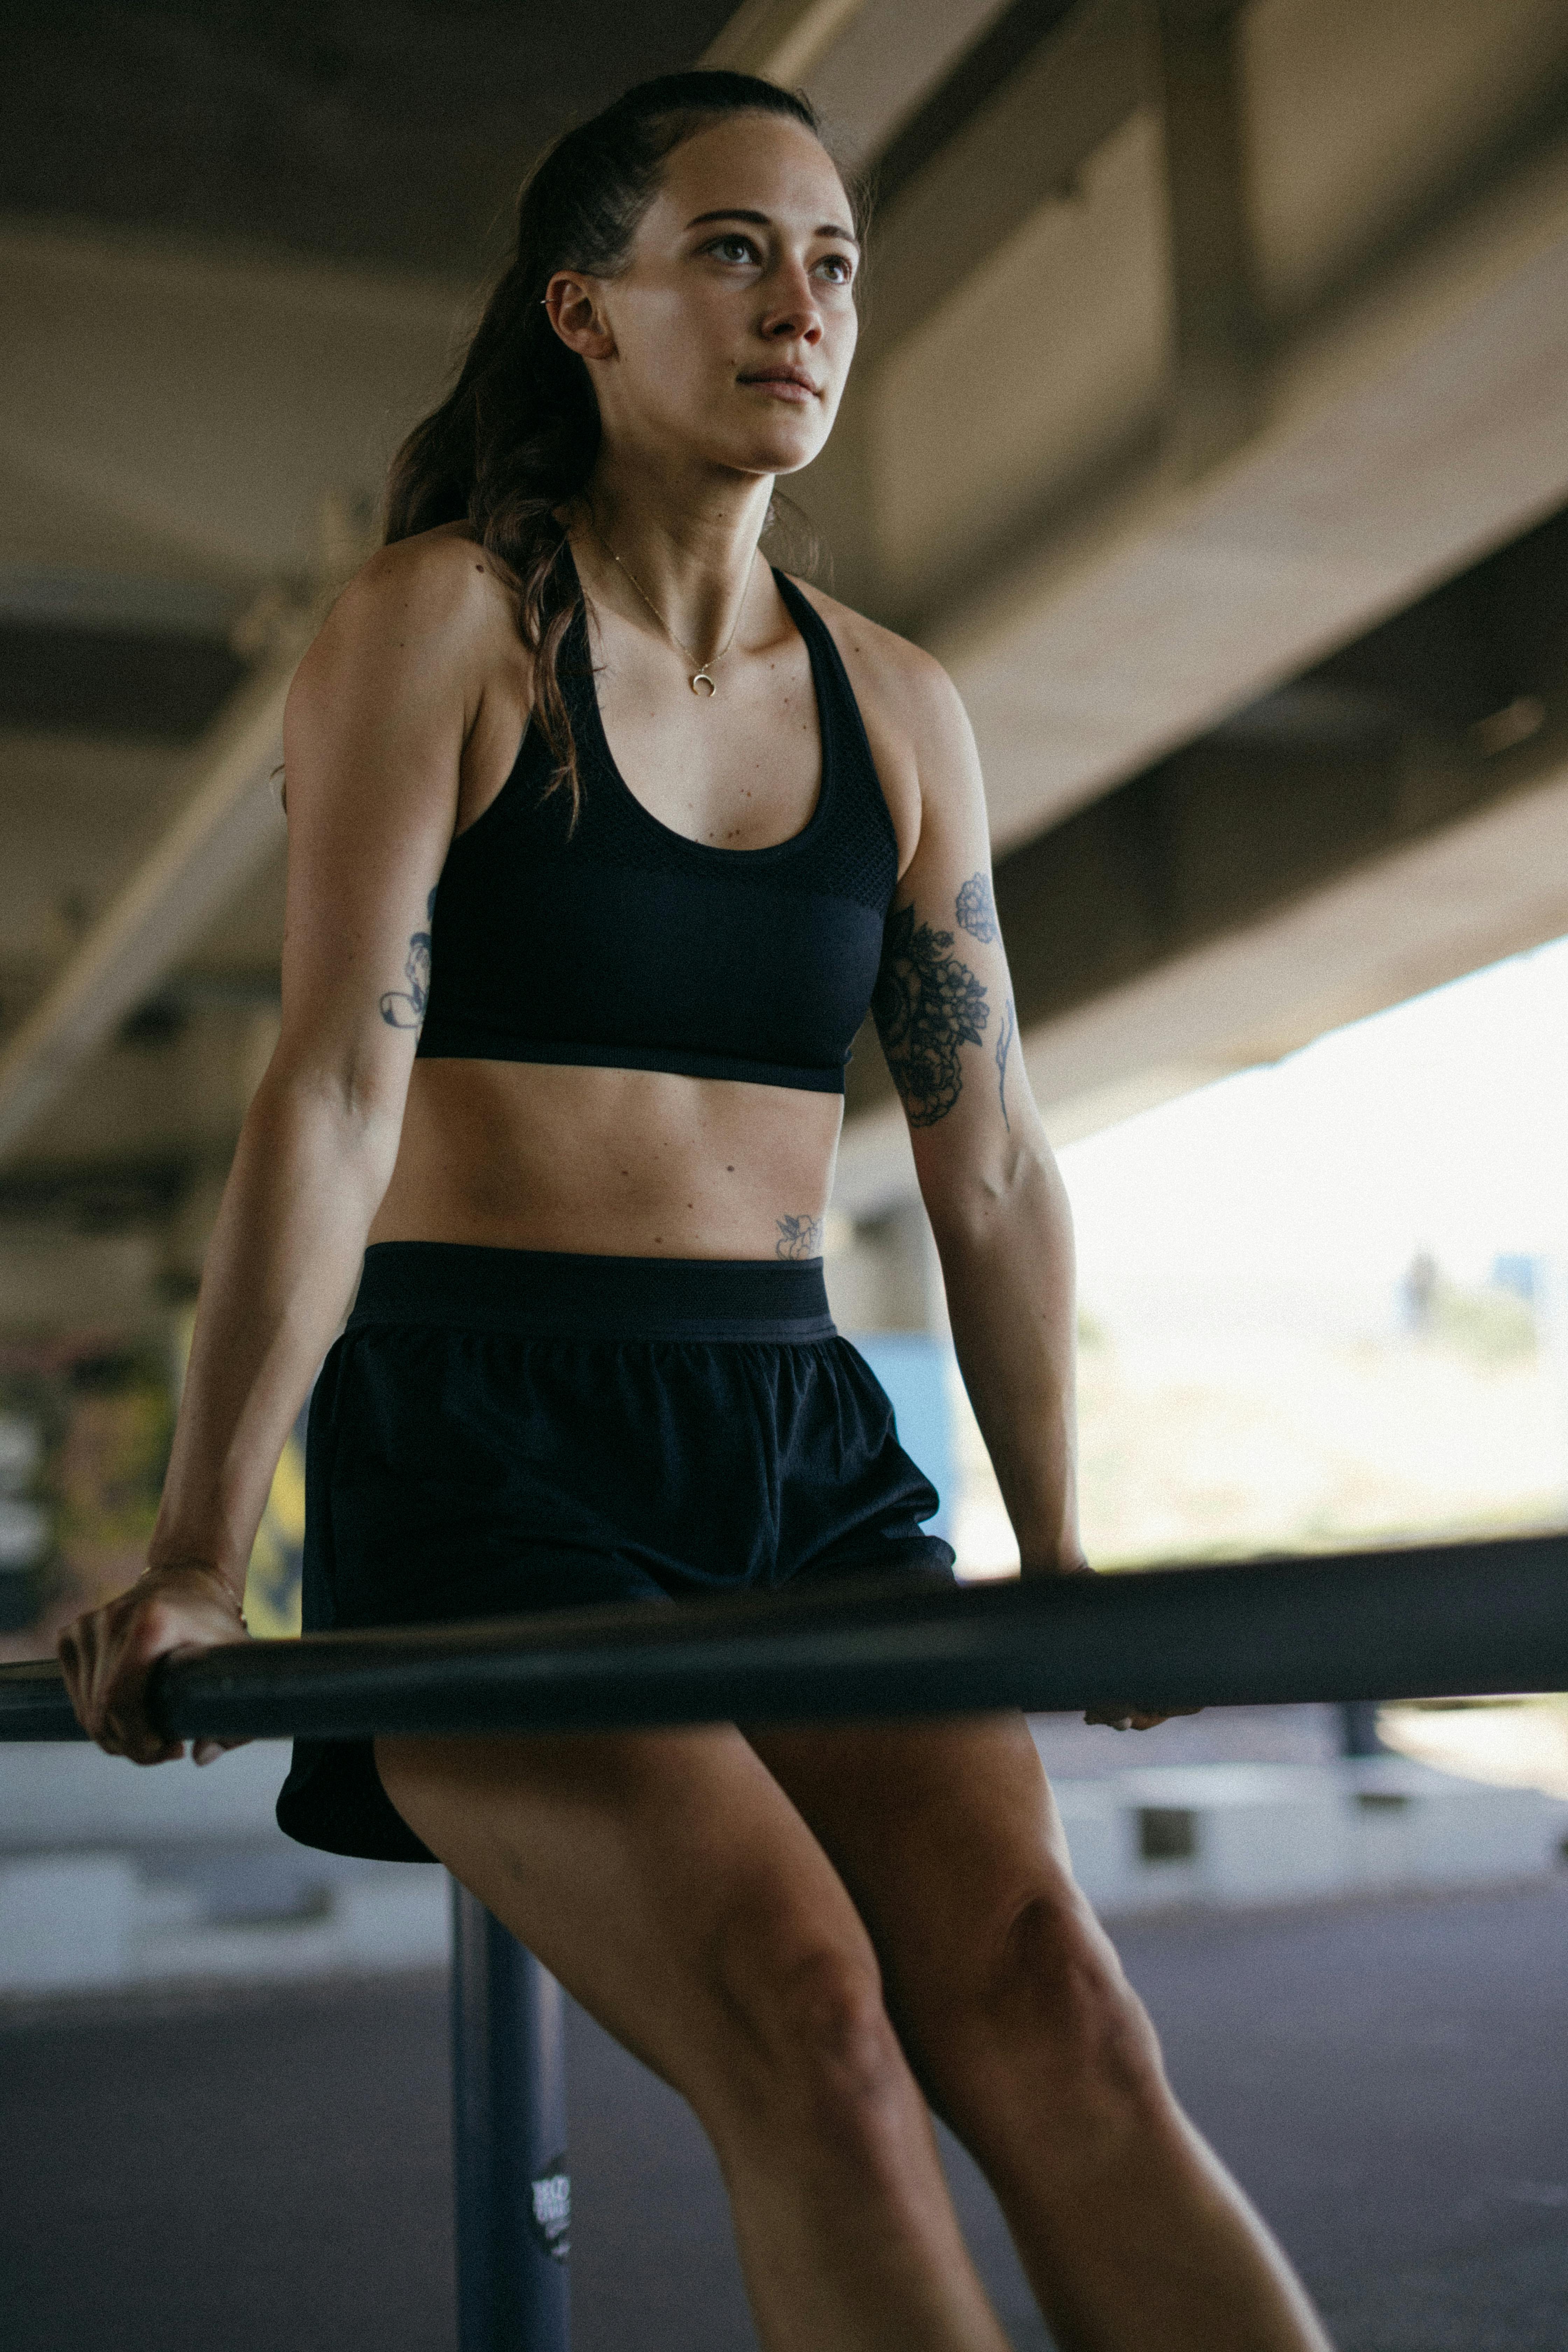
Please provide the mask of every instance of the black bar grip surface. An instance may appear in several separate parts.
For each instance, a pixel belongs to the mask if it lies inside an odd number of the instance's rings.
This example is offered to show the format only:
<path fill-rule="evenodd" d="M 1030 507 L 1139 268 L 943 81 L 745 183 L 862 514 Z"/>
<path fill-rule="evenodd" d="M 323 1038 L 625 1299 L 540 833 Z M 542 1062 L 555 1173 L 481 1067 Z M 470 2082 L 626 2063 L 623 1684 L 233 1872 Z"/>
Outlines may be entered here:
<path fill-rule="evenodd" d="M 155 1670 L 153 1712 L 170 1737 L 325 1737 L 589 1730 L 727 1720 L 784 1722 L 950 1714 L 1014 1706 L 1042 1712 L 1131 1704 L 1145 1707 L 1472 1696 L 1568 1689 L 1568 1536 L 1552 1534 L 1440 1546 L 1403 1547 L 1199 1568 L 1016 1580 L 957 1589 L 884 1577 L 766 1597 L 680 1605 L 603 1606 L 479 1623 L 313 1635 L 299 1641 L 224 1645 Z M 51 1706 L 36 1668 L 0 1668 L 0 1738 L 75 1737 L 62 1691 Z"/>

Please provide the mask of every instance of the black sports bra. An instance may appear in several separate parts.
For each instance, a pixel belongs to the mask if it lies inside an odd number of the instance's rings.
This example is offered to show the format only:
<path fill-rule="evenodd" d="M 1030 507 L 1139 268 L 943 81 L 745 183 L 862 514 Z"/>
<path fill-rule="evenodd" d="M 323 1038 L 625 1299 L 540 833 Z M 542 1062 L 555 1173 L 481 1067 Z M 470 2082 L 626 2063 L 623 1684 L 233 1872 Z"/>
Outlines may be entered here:
<path fill-rule="evenodd" d="M 695 842 L 666 826 L 639 803 L 617 772 L 603 730 L 582 606 L 563 642 L 559 671 L 579 758 L 584 806 L 574 832 L 566 792 L 543 796 L 553 765 L 540 732 L 529 727 L 511 773 L 492 804 L 451 844 L 433 902 L 428 992 L 418 1055 L 643 1068 L 841 1094 L 852 1040 L 870 1004 L 897 870 L 896 840 L 852 688 L 828 629 L 807 601 L 775 567 L 773 577 L 810 651 L 823 760 L 818 801 L 805 828 L 786 842 L 732 852 Z"/>

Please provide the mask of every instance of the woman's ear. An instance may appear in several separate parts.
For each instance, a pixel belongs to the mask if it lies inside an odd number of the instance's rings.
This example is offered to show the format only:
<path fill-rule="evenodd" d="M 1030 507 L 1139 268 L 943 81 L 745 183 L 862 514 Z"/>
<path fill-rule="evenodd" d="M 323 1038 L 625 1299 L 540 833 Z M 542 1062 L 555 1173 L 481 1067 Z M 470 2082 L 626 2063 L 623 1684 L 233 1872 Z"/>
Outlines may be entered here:
<path fill-rule="evenodd" d="M 583 359 L 603 361 L 615 356 L 615 339 L 603 314 L 597 279 L 565 270 L 553 273 L 542 301 L 557 336 Z"/>

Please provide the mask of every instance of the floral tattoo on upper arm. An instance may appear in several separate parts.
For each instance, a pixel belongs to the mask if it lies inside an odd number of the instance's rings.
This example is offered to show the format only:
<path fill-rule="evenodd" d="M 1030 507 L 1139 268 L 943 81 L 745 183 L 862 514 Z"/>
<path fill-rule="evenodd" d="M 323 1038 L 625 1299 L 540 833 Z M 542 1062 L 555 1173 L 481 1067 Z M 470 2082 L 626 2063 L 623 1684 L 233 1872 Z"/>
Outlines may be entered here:
<path fill-rule="evenodd" d="M 380 1013 L 384 1022 L 394 1028 L 418 1030 L 422 1025 L 426 1009 L 432 969 L 432 938 L 428 929 L 411 933 L 404 970 L 408 985 L 406 991 L 387 991 L 380 997 Z M 437 894 L 433 889 L 427 897 L 426 923 L 432 921 Z"/>
<path fill-rule="evenodd" d="M 984 943 L 994 941 L 1000 936 L 990 882 L 984 871 L 979 871 L 961 886 L 955 900 L 955 919 L 963 930 Z"/>
<path fill-rule="evenodd" d="M 990 1015 L 986 990 L 963 961 L 951 954 L 953 933 L 916 922 L 913 905 L 895 908 L 887 924 L 880 968 L 872 998 L 872 1011 L 886 1058 L 912 1127 L 932 1126 L 952 1110 L 962 1089 L 959 1046 L 981 1042 Z"/>

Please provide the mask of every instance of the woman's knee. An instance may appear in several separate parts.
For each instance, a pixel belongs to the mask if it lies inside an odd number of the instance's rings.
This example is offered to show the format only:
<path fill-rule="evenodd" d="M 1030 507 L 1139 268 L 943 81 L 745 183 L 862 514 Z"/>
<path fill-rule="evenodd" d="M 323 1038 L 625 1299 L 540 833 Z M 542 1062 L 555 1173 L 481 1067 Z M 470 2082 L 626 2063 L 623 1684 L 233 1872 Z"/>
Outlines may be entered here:
<path fill-rule="evenodd" d="M 839 2139 L 873 2135 L 909 2087 L 909 2069 L 884 2003 L 880 1973 L 869 1939 L 843 1922 L 825 1929 L 819 1922 L 743 1909 L 723 1920 L 711 1943 L 710 1990 L 719 2025 L 719 2074 L 725 2108 L 765 2130 L 798 2128 L 812 2135 L 829 2130 Z"/>
<path fill-rule="evenodd" d="M 985 2126 L 998 2112 L 1022 2101 L 1043 2121 L 1056 2121 L 1067 2136 L 1146 2126 L 1172 2107 L 1157 2039 L 1146 2011 L 1124 1976 L 1113 1948 L 1074 1886 L 1066 1885 L 1033 1895 L 1017 1906 L 968 1975 L 963 1995 L 929 2020 L 920 2037 L 934 2094 L 961 2131 Z"/>

